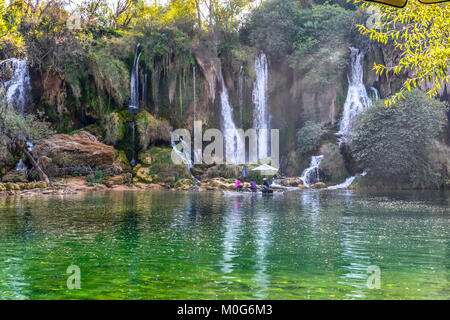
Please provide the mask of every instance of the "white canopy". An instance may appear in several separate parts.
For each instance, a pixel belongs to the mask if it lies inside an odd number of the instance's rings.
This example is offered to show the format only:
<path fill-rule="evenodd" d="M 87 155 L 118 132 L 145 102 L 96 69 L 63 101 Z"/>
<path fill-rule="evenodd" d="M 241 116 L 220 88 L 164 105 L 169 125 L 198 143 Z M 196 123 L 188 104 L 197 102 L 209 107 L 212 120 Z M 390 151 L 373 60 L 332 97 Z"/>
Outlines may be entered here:
<path fill-rule="evenodd" d="M 260 172 L 264 175 L 274 175 L 277 171 L 278 173 L 278 169 L 269 165 L 265 164 L 263 164 L 257 167 L 252 169 L 252 171 L 262 171 Z"/>

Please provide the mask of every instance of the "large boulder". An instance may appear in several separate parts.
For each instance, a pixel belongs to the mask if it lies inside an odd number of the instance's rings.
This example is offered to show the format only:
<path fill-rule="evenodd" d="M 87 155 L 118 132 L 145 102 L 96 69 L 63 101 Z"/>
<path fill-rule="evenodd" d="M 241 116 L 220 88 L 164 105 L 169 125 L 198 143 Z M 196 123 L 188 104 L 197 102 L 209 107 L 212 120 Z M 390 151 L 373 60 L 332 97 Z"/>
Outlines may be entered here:
<path fill-rule="evenodd" d="M 92 168 L 97 168 L 105 172 L 112 173 L 116 173 L 121 170 L 115 166 L 115 155 L 114 148 L 99 142 L 95 136 L 85 131 L 73 135 L 61 134 L 57 134 L 48 139 L 42 141 L 36 144 L 32 152 L 33 156 L 39 161 L 46 158 L 45 165 L 49 176 L 77 174 L 85 174 L 84 170 L 90 172 Z"/>
<path fill-rule="evenodd" d="M 303 185 L 303 181 L 300 178 L 296 177 L 288 177 L 290 178 L 286 178 L 282 179 L 281 183 L 283 186 L 290 187 L 299 187 L 299 185 Z"/>

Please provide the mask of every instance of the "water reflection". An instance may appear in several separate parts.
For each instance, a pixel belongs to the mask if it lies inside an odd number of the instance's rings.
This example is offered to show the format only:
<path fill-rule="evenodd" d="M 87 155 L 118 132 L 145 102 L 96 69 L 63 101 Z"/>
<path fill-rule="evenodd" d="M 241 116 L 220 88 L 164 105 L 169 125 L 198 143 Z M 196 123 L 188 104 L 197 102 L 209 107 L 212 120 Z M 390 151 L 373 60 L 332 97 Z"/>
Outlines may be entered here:
<path fill-rule="evenodd" d="M 234 268 L 233 259 L 239 256 L 238 249 L 239 251 L 239 236 L 241 232 L 242 218 L 242 214 L 239 209 L 240 207 L 240 197 L 235 197 L 229 208 L 226 209 L 225 214 L 223 221 L 223 227 L 225 231 L 223 238 L 223 256 L 221 261 L 219 264 L 224 275 L 223 277 L 227 279 L 233 278 L 231 274 Z"/>
<path fill-rule="evenodd" d="M 246 196 L 225 197 L 219 193 L 136 192 L 86 194 L 69 197 L 21 198 L 0 198 L 0 297 L 21 299 L 76 298 L 105 299 L 143 298 L 152 299 L 313 299 L 450 298 L 447 278 L 449 266 L 448 251 L 450 228 L 448 201 L 450 193 L 382 193 L 372 194 L 343 191 L 337 192 L 306 190 L 272 197 Z M 79 265 L 83 271 L 82 290 L 67 290 L 65 286 L 67 265 Z M 382 272 L 382 290 L 366 289 L 367 269 L 371 265 L 378 265 Z"/>

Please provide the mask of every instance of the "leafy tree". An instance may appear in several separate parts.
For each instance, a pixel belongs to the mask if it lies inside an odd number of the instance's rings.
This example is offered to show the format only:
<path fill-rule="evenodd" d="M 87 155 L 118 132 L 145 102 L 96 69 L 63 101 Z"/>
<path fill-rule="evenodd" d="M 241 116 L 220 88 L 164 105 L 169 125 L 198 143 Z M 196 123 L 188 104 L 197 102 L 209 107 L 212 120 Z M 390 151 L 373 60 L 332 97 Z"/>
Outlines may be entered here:
<path fill-rule="evenodd" d="M 0 50 L 8 47 L 9 51 L 13 51 L 22 47 L 23 43 L 23 38 L 19 31 L 19 27 L 22 14 L 18 7 L 13 4 L 7 6 L 5 2 L 1 0 L 0 5 Z"/>
<path fill-rule="evenodd" d="M 297 131 L 297 144 L 299 149 L 302 154 L 307 154 L 317 149 L 321 137 L 323 133 L 323 131 L 320 125 L 316 123 L 311 121 L 307 121 L 301 130 Z"/>
<path fill-rule="evenodd" d="M 352 21 L 353 11 L 347 10 L 336 4 L 331 4 L 327 3 L 304 8 L 301 4 L 294 1 L 269 0 L 264 2 L 262 6 L 252 11 L 242 33 L 243 40 L 273 56 L 284 59 L 286 56 L 293 55 L 295 61 L 301 60 L 303 55 L 316 50 L 319 45 L 323 44 L 334 43 L 342 45 L 342 39 L 350 36 Z"/>
<path fill-rule="evenodd" d="M 26 115 L 22 115 L 12 107 L 8 105 L 3 89 L 0 88 L 0 144 L 5 145 L 15 144 L 26 156 L 30 161 L 42 180 L 50 184 L 48 177 L 38 163 L 27 149 L 25 143 L 26 141 L 37 142 L 42 139 L 46 138 L 52 134 L 48 123 L 38 120 L 35 116 L 30 114 Z"/>
<path fill-rule="evenodd" d="M 374 12 L 378 11 L 379 23 L 373 29 L 363 25 L 357 25 L 362 34 L 369 34 L 371 39 L 386 44 L 391 41 L 400 53 L 400 59 L 395 65 L 389 66 L 375 63 L 374 68 L 378 74 L 388 76 L 397 75 L 402 72 L 408 72 L 408 76 L 399 92 L 384 102 L 389 106 L 396 102 L 398 97 L 405 98 L 404 93 L 414 87 L 428 84 L 432 86 L 427 93 L 430 97 L 435 97 L 444 82 L 448 82 L 449 78 L 447 74 L 450 58 L 450 7 L 449 3 L 435 4 L 423 4 L 416 0 L 409 0 L 405 8 L 397 8 L 375 3 L 364 3 L 360 6 Z M 353 0 L 358 4 L 362 0 Z"/>
<path fill-rule="evenodd" d="M 438 136 L 441 131 L 444 121 L 443 103 L 429 98 L 421 91 L 415 89 L 405 94 L 405 99 L 400 100 L 390 108 L 386 108 L 382 100 L 378 101 L 370 108 L 365 111 L 358 119 L 351 143 L 352 152 L 359 166 L 367 171 L 369 176 L 390 184 L 403 183 L 411 183 L 417 186 L 427 184 L 427 173 L 429 169 L 426 151 L 432 140 Z"/>

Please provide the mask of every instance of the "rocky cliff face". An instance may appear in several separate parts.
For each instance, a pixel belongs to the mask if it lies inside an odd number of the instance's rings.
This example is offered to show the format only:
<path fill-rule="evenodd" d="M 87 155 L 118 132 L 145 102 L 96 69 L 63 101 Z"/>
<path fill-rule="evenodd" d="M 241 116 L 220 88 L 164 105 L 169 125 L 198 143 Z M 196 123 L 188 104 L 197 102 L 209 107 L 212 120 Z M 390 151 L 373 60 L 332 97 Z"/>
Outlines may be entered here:
<path fill-rule="evenodd" d="M 32 154 L 43 167 L 50 176 L 68 175 L 77 174 L 88 174 L 95 168 L 114 173 L 121 170 L 115 164 L 115 155 L 114 148 L 99 142 L 95 136 L 85 131 L 82 131 L 72 136 L 64 134 L 57 134 L 49 139 L 39 142 L 33 149 Z"/>

